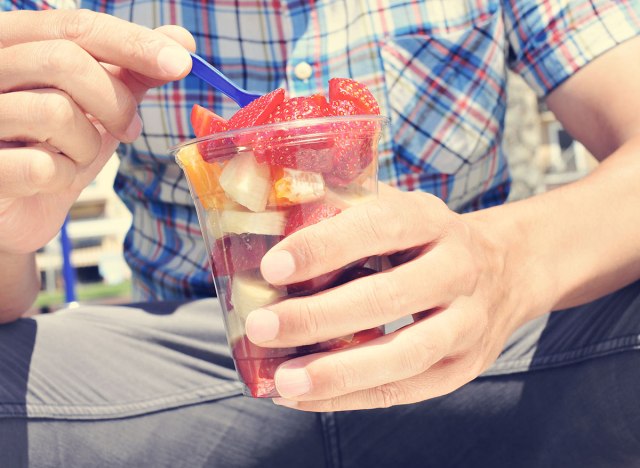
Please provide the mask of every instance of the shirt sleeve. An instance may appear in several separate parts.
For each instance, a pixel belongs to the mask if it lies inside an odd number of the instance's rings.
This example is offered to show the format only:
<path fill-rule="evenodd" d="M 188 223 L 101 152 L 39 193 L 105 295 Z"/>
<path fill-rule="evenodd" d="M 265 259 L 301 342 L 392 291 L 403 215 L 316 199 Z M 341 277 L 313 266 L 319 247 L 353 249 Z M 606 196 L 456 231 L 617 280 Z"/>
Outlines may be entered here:
<path fill-rule="evenodd" d="M 621 43 L 640 34 L 640 0 L 505 0 L 504 14 L 506 33 L 509 43 L 509 66 L 524 78 L 540 97 L 544 97 L 564 81 L 595 58 Z"/>

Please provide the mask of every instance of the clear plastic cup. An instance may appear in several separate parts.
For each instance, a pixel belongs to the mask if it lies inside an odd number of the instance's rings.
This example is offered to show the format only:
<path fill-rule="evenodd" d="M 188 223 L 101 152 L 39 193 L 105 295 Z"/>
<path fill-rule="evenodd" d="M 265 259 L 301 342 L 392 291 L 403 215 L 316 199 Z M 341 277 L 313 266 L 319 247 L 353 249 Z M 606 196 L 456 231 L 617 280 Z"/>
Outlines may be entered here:
<path fill-rule="evenodd" d="M 203 236 L 207 247 L 217 295 L 223 311 L 229 345 L 239 377 L 244 385 L 244 394 L 253 397 L 278 397 L 274 382 L 274 374 L 279 365 L 292 358 L 316 352 L 346 347 L 383 335 L 383 327 L 363 331 L 321 343 L 289 348 L 264 348 L 251 343 L 246 336 L 244 324 L 251 311 L 294 296 L 310 295 L 379 270 L 378 258 L 367 258 L 336 271 L 308 281 L 281 287 L 272 286 L 262 278 L 259 268 L 263 255 L 285 237 L 302 228 L 377 197 L 378 139 L 388 119 L 378 116 L 348 116 L 299 120 L 235 130 L 189 141 L 171 149 L 178 163 L 185 173 L 196 208 Z"/>

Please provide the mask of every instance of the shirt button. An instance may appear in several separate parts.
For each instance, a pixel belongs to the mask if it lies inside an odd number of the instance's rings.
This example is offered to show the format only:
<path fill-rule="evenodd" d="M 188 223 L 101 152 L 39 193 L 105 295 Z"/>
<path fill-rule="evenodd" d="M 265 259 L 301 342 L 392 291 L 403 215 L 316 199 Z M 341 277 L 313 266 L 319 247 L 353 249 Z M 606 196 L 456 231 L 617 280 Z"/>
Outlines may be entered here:
<path fill-rule="evenodd" d="M 303 61 L 297 64 L 294 69 L 294 73 L 297 78 L 301 80 L 307 80 L 311 77 L 313 73 L 313 69 L 309 63 Z"/>

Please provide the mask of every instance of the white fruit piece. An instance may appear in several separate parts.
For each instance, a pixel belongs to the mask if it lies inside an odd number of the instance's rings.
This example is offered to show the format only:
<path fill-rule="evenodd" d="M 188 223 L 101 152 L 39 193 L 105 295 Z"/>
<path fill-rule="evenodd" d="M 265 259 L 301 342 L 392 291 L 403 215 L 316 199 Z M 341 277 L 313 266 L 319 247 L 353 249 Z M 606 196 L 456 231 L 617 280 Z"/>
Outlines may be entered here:
<path fill-rule="evenodd" d="M 271 211 L 255 212 L 236 210 L 226 210 L 221 213 L 215 212 L 209 212 L 208 216 L 211 232 L 216 240 L 228 233 L 239 234 L 247 233 L 278 236 L 284 235 L 287 216 L 287 211 Z"/>
<path fill-rule="evenodd" d="M 320 173 L 284 168 L 282 177 L 275 181 L 274 188 L 276 199 L 283 199 L 293 204 L 305 203 L 317 200 L 323 197 L 325 193 L 325 181 Z"/>
<path fill-rule="evenodd" d="M 241 338 L 245 335 L 245 320 L 239 317 L 235 311 L 230 311 L 226 317 L 226 322 L 228 341 L 231 346 L 234 342 Z"/>
<path fill-rule="evenodd" d="M 234 311 L 244 324 L 249 313 L 254 310 L 273 303 L 286 294 L 283 290 L 277 289 L 264 280 L 258 271 L 245 271 L 235 275 L 232 280 L 232 292 L 231 301 L 234 307 Z"/>
<path fill-rule="evenodd" d="M 238 155 L 226 163 L 219 179 L 220 185 L 226 193 L 228 197 L 252 211 L 257 212 L 264 211 L 271 189 L 271 179 L 269 166 L 257 163 L 252 152 L 245 152 Z"/>

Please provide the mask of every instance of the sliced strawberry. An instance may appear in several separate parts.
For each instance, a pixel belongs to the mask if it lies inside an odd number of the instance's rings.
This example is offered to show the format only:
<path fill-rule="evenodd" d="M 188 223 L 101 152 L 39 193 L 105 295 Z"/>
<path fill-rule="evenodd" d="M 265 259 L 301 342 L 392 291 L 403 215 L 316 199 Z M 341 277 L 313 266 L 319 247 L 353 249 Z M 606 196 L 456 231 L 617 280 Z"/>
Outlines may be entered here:
<path fill-rule="evenodd" d="M 334 145 L 331 137 L 322 139 L 314 138 L 310 141 L 304 141 L 303 136 L 312 133 L 322 132 L 322 128 L 301 126 L 284 130 L 272 130 L 259 134 L 254 145 L 254 151 L 258 162 L 265 162 L 271 165 L 307 171 L 320 172 L 330 171 L 333 163 L 333 157 L 330 148 Z M 318 94 L 307 97 L 299 97 L 288 99 L 281 103 L 268 119 L 267 123 L 278 123 L 306 119 L 326 117 L 332 115 L 332 111 L 324 96 Z M 330 131 L 332 127 L 328 126 L 324 131 Z"/>
<path fill-rule="evenodd" d="M 252 396 L 258 398 L 275 397 L 279 396 L 275 388 L 274 378 L 277 367 L 284 362 L 297 356 L 296 352 L 296 348 L 275 349 L 260 347 L 254 344 L 244 335 L 234 343 L 232 347 L 232 352 L 236 368 L 242 380 L 250 391 Z"/>
<path fill-rule="evenodd" d="M 330 104 L 332 115 L 337 116 L 347 116 L 358 115 L 361 113 L 358 107 L 353 101 L 340 99 L 342 100 L 333 100 Z"/>
<path fill-rule="evenodd" d="M 334 78 L 329 80 L 329 96 L 330 102 L 344 100 L 353 102 L 357 107 L 360 114 L 371 114 L 380 115 L 380 110 L 379 106 L 373 95 L 365 85 L 359 82 L 349 78 Z"/>
<path fill-rule="evenodd" d="M 341 140 L 337 140 L 333 150 L 333 167 L 331 171 L 325 175 L 325 182 L 331 186 L 344 186 L 349 184 L 361 174 L 371 163 L 373 158 L 372 141 L 371 137 L 364 137 L 360 138 L 353 136 Z"/>
<path fill-rule="evenodd" d="M 197 138 L 203 137 L 228 130 L 229 126 L 227 121 L 213 112 L 196 104 L 192 107 L 191 116 L 191 125 Z M 200 154 L 205 159 L 213 149 L 218 147 L 222 142 L 216 141 L 207 141 L 198 143 L 197 147 Z"/>
<path fill-rule="evenodd" d="M 245 128 L 264 124 L 273 112 L 285 99 L 285 91 L 281 87 L 255 100 L 246 106 L 237 111 L 229 120 L 229 128 L 236 129 Z"/>
<path fill-rule="evenodd" d="M 212 248 L 212 262 L 215 275 L 220 276 L 232 275 L 237 272 L 241 272 L 251 269 L 259 268 L 262 257 L 264 256 L 268 249 L 266 236 L 262 235 L 247 233 L 237 235 L 233 234 L 226 235 L 216 241 Z"/>
<path fill-rule="evenodd" d="M 360 175 L 371 162 L 373 157 L 372 148 L 372 142 L 376 132 L 378 124 L 374 122 L 361 120 L 336 122 L 333 125 L 333 132 L 338 135 L 342 135 L 342 138 L 337 138 L 333 149 L 333 168 L 325 176 L 325 182 L 331 186 L 343 186 L 347 185 Z M 357 104 L 351 100 L 338 99 L 331 102 L 331 108 L 334 116 L 353 116 L 362 114 Z"/>
<path fill-rule="evenodd" d="M 195 104 L 192 108 L 191 115 L 191 124 L 195 134 L 198 138 L 210 135 L 216 133 L 226 131 L 230 128 L 227 121 L 213 112 L 199 105 Z"/>
<path fill-rule="evenodd" d="M 328 218 L 335 216 L 341 212 L 340 208 L 321 202 L 315 202 L 293 206 L 290 211 L 285 229 L 285 237 L 303 228 L 311 225 Z"/>
<path fill-rule="evenodd" d="M 315 94 L 307 97 L 296 97 L 284 100 L 273 112 L 266 123 L 272 123 L 285 122 L 295 120 L 323 117 L 332 115 L 331 109 L 325 97 L 319 94 Z"/>

